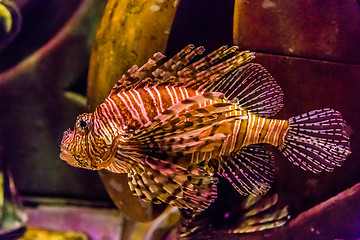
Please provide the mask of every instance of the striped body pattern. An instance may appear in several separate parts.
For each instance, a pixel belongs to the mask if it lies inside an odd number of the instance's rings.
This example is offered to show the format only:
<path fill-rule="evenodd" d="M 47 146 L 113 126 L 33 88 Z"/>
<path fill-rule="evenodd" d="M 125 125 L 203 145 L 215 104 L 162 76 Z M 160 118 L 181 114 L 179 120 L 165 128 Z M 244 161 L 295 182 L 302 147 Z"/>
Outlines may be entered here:
<path fill-rule="evenodd" d="M 76 120 L 75 129 L 66 131 L 62 140 L 60 158 L 74 166 L 94 170 L 105 169 L 117 173 L 128 173 L 129 186 L 133 193 L 146 201 L 170 203 L 178 207 L 198 211 L 206 209 L 216 197 L 216 185 L 218 177 L 225 177 L 241 195 L 263 195 L 269 188 L 274 177 L 273 156 L 263 145 L 268 144 L 276 147 L 296 165 L 314 172 L 331 171 L 342 163 L 350 153 L 349 138 L 345 130 L 346 125 L 339 112 L 331 109 L 323 109 L 314 111 L 285 120 L 269 118 L 278 112 L 283 105 L 283 94 L 281 89 L 264 67 L 258 64 L 248 63 L 255 57 L 250 51 L 238 52 L 237 47 L 222 47 L 197 61 L 191 62 L 194 57 L 203 53 L 205 48 L 189 45 L 169 60 L 163 61 L 164 55 L 157 53 L 140 68 L 136 65 L 129 69 L 113 88 L 103 103 L 98 106 L 94 112 L 80 115 Z"/>
<path fill-rule="evenodd" d="M 96 119 L 102 119 L 103 125 L 106 130 L 105 134 L 109 135 L 109 138 L 114 138 L 119 133 L 119 129 L 122 129 L 122 133 L 130 133 L 142 127 L 170 107 L 193 96 L 201 94 L 199 92 L 181 87 L 153 86 L 140 89 L 134 89 L 124 92 L 120 92 L 106 99 L 104 103 L 100 105 L 93 115 Z M 270 119 L 259 117 L 243 109 L 238 105 L 230 105 L 223 111 L 228 111 L 227 117 L 239 116 L 241 118 L 231 122 L 231 128 L 226 130 L 229 134 L 222 145 L 219 155 L 226 155 L 232 152 L 237 152 L 243 147 L 253 144 L 262 143 L 267 143 L 276 146 L 280 146 L 284 139 L 284 135 L 287 131 L 288 121 L 284 120 Z M 213 100 L 209 100 L 192 108 L 201 108 L 218 103 L 228 102 L 224 100 L 219 101 Z M 105 123 L 110 124 L 105 127 Z M 103 129 L 100 125 L 98 129 Z"/>

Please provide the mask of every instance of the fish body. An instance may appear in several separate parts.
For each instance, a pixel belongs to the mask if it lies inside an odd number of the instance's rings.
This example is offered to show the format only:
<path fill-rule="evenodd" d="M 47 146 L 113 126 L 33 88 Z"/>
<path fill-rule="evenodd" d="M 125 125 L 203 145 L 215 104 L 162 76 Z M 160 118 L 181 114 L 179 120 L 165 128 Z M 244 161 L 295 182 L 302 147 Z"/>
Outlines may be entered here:
<path fill-rule="evenodd" d="M 199 92 L 184 87 L 170 86 L 151 86 L 117 93 L 110 96 L 95 110 L 93 118 L 100 121 L 94 121 L 94 129 L 104 130 L 97 135 L 107 136 L 109 144 L 120 134 L 130 134 L 151 121 L 157 116 L 175 104 L 191 97 L 201 95 Z M 228 113 L 224 114 L 224 118 L 239 117 L 233 121 L 220 123 L 217 127 L 216 131 L 221 134 L 225 134 L 224 142 L 213 142 L 218 144 L 217 151 L 206 151 L 204 147 L 214 148 L 207 145 L 203 147 L 202 151 L 185 151 L 193 154 L 192 158 L 194 162 L 201 162 L 204 160 L 209 160 L 213 157 L 223 155 L 227 155 L 233 152 L 237 152 L 243 147 L 253 144 L 262 143 L 267 143 L 276 146 L 280 146 L 282 142 L 288 126 L 288 120 L 267 119 L 257 116 L 235 104 L 231 104 L 227 107 L 220 108 Z M 224 98 L 219 100 L 208 100 L 191 108 L 193 109 L 202 108 L 216 104 L 225 104 L 230 102 Z M 211 135 L 202 129 L 201 129 L 202 135 Z"/>
<path fill-rule="evenodd" d="M 262 195 L 269 189 L 274 174 L 273 157 L 264 147 L 266 143 L 279 148 L 290 161 L 304 169 L 316 172 L 333 170 L 335 166 L 340 166 L 350 152 L 349 139 L 345 131 L 345 122 L 338 111 L 330 109 L 322 109 L 285 120 L 268 118 L 274 115 L 281 109 L 283 93 L 272 77 L 261 65 L 248 63 L 255 55 L 247 51 L 239 53 L 236 47 L 222 47 L 194 63 L 190 63 L 194 57 L 203 53 L 204 49 L 189 45 L 169 60 L 162 64 L 163 54 L 157 53 L 140 68 L 135 66 L 128 70 L 114 87 L 103 103 L 99 105 L 93 113 L 84 113 L 77 118 L 74 131 L 66 131 L 62 140 L 60 158 L 74 166 L 94 170 L 105 169 L 117 173 L 128 173 L 129 185 L 133 193 L 146 201 L 170 203 L 178 207 L 201 211 L 208 207 L 216 197 L 217 176 L 225 177 L 242 194 Z"/>

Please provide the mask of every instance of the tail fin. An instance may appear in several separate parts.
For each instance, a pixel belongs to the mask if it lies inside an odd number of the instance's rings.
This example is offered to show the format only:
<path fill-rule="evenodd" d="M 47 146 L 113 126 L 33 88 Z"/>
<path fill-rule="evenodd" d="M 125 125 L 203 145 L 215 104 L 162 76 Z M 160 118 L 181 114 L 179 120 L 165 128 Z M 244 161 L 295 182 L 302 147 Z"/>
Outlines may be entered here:
<path fill-rule="evenodd" d="M 340 113 L 334 110 L 326 108 L 328 109 L 315 110 L 289 119 L 289 130 L 285 137 L 284 143 L 279 147 L 285 156 L 289 158 L 290 161 L 306 170 L 310 170 L 316 173 L 323 171 L 333 171 L 336 166 L 341 166 L 346 157 L 351 153 L 350 146 L 349 137 L 345 130 L 346 124 Z"/>

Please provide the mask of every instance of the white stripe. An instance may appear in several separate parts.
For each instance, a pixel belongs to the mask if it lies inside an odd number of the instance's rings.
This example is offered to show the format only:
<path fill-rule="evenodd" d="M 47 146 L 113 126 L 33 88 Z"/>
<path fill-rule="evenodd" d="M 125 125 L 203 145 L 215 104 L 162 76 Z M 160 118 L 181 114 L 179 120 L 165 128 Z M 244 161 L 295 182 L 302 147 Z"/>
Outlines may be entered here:
<path fill-rule="evenodd" d="M 172 86 L 172 90 L 174 91 L 175 99 L 176 99 L 176 103 L 179 102 L 178 96 L 177 95 L 176 90 L 174 86 Z"/>
<path fill-rule="evenodd" d="M 198 95 L 201 94 L 197 91 L 195 91 L 195 95 Z M 200 102 L 199 104 L 199 108 L 201 108 L 202 107 Z"/>
<path fill-rule="evenodd" d="M 261 131 L 262 130 L 265 123 L 265 118 L 259 118 L 258 124 L 257 124 L 255 133 L 254 138 L 254 143 L 259 143 L 259 139 L 260 137 L 259 135 Z"/>
<path fill-rule="evenodd" d="M 188 92 L 187 88 L 183 88 L 185 92 L 186 96 L 186 98 L 189 98 L 190 97 Z"/>
<path fill-rule="evenodd" d="M 93 146 L 95 145 L 95 141 L 94 141 L 95 139 L 93 133 L 94 135 L 94 131 L 91 131 L 87 136 L 88 146 L 87 150 L 89 155 L 93 156 L 97 154 L 95 151 L 95 148 Z"/>
<path fill-rule="evenodd" d="M 113 116 L 111 119 L 107 117 L 108 120 L 110 125 L 111 125 L 113 131 L 116 132 L 122 127 L 115 124 L 117 123 L 116 121 L 119 117 L 120 119 L 120 123 L 117 124 L 123 125 L 124 120 L 122 116 L 119 112 L 116 106 L 115 105 L 115 109 L 112 105 L 113 101 L 108 99 L 105 99 L 105 103 L 106 101 L 107 105 L 102 106 L 108 110 L 106 111 L 109 111 L 109 115 Z M 109 109 L 107 108 L 108 106 L 109 108 Z M 101 106 L 103 105 L 99 105 Z"/>
<path fill-rule="evenodd" d="M 143 115 L 146 121 L 148 122 L 150 121 L 147 115 L 147 113 L 142 100 L 141 96 L 138 91 L 134 89 L 133 91 L 135 92 L 139 100 L 140 101 L 135 100 L 140 108 Z M 135 96 L 134 99 L 136 99 Z M 131 94 L 131 91 L 130 92 Z"/>
<path fill-rule="evenodd" d="M 121 130 L 124 130 L 122 129 L 124 124 L 125 124 L 125 121 L 118 108 L 115 103 L 111 98 L 108 98 L 104 100 L 108 102 L 112 112 L 116 115 L 116 117 L 120 119 Z"/>
<path fill-rule="evenodd" d="M 98 121 L 94 121 L 93 129 L 94 133 L 98 136 L 100 136 L 100 132 L 99 134 L 98 130 L 100 127 L 98 123 Z M 94 113 L 94 119 L 100 119 L 96 111 Z"/>
<path fill-rule="evenodd" d="M 282 129 L 285 123 L 285 121 L 280 121 L 281 123 L 277 128 L 275 135 L 274 140 L 276 140 L 276 142 L 278 142 L 279 136 Z"/>
<path fill-rule="evenodd" d="M 131 114 L 133 119 L 137 119 L 139 122 L 139 123 L 143 124 L 142 123 L 138 114 L 136 110 L 133 106 L 131 107 L 129 106 L 123 96 L 121 96 L 121 93 L 118 93 L 117 96 L 122 100 L 124 104 Z M 127 97 L 128 99 L 128 97 L 125 93 L 121 92 Z M 131 101 L 129 99 L 129 101 L 131 105 Z"/>
<path fill-rule="evenodd" d="M 271 134 L 273 131 L 273 130 L 275 123 L 276 120 L 271 120 L 269 125 L 268 128 L 268 129 L 263 141 L 265 143 L 269 143 L 270 141 Z"/>
<path fill-rule="evenodd" d="M 110 127 L 110 133 L 116 133 L 118 129 L 118 128 L 114 123 L 113 119 L 110 117 L 111 115 L 108 111 L 108 109 L 106 105 L 101 105 L 101 112 L 104 117 L 105 117 L 106 121 L 109 125 Z M 115 137 L 114 135 L 113 137 Z"/>
<path fill-rule="evenodd" d="M 179 87 L 179 89 L 181 93 L 182 99 L 181 100 L 187 99 L 186 98 L 183 91 L 183 87 Z"/>
<path fill-rule="evenodd" d="M 233 152 L 235 149 L 236 144 L 238 137 L 238 135 L 239 133 L 242 120 L 237 120 L 236 119 L 235 124 L 233 131 L 231 144 L 230 151 L 231 152 Z"/>
<path fill-rule="evenodd" d="M 143 124 L 143 123 L 137 109 L 134 106 L 133 101 L 131 101 L 131 99 L 127 93 L 125 92 L 123 92 L 123 94 L 127 99 L 131 107 L 134 111 L 135 115 L 136 115 L 138 120 L 141 124 L 142 126 Z M 133 96 L 130 91 L 129 93 Z M 135 101 L 135 98 L 134 99 Z"/>
<path fill-rule="evenodd" d="M 107 145 L 108 144 L 112 144 L 112 138 L 110 133 L 106 127 L 103 123 L 103 122 L 99 120 L 100 121 L 97 121 L 99 125 L 99 130 L 103 132 L 99 134 L 103 137 L 105 137 L 104 139 Z"/>
<path fill-rule="evenodd" d="M 175 103 L 174 99 L 172 95 L 171 91 L 167 85 L 166 87 L 165 87 L 167 91 L 170 96 L 172 103 L 173 106 Z"/>
<path fill-rule="evenodd" d="M 228 142 L 230 136 L 227 136 L 224 140 L 222 146 L 221 145 L 220 155 L 224 155 L 227 154 L 226 151 L 227 146 Z"/>
<path fill-rule="evenodd" d="M 152 92 L 151 89 L 150 89 L 146 86 L 144 89 L 148 92 L 152 99 L 153 99 L 156 111 L 157 111 L 157 115 L 160 114 L 159 107 L 158 109 L 157 103 L 155 97 Z"/>
<path fill-rule="evenodd" d="M 162 99 L 160 93 L 157 89 L 156 87 L 151 87 L 156 91 L 160 105 L 161 111 L 162 113 L 164 110 L 164 109 L 162 105 Z"/>
<path fill-rule="evenodd" d="M 246 114 L 248 115 L 248 123 L 246 129 L 245 138 L 243 142 L 242 147 L 245 146 L 247 146 L 249 143 L 249 138 L 252 136 L 250 136 L 252 131 L 251 130 L 251 126 L 254 125 L 254 118 L 250 116 L 252 115 L 250 113 Z"/>

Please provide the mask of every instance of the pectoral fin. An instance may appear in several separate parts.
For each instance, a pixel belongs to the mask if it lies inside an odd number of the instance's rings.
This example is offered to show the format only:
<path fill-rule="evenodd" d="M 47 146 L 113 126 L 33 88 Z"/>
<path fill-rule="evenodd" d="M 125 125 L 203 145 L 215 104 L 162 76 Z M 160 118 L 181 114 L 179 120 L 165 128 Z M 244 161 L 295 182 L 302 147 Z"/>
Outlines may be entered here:
<path fill-rule="evenodd" d="M 208 207 L 216 198 L 217 186 L 216 188 L 217 179 L 206 174 L 196 173 L 198 174 L 193 173 L 174 164 L 168 163 L 162 160 L 147 156 L 142 159 L 143 164 L 140 164 L 129 172 L 129 186 L 133 193 L 146 201 L 151 201 L 155 203 L 163 202 L 168 203 L 180 208 L 186 208 L 195 211 L 202 211 Z"/>

